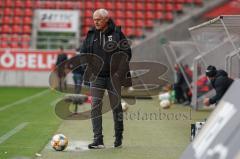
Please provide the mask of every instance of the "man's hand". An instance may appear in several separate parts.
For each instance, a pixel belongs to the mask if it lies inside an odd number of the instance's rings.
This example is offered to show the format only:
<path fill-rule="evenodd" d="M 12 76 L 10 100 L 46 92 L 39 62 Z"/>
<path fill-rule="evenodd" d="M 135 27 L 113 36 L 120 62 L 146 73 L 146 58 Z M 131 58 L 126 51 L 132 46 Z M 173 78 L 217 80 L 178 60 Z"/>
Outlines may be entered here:
<path fill-rule="evenodd" d="M 203 102 L 205 106 L 210 106 L 210 99 L 209 98 L 205 98 Z"/>

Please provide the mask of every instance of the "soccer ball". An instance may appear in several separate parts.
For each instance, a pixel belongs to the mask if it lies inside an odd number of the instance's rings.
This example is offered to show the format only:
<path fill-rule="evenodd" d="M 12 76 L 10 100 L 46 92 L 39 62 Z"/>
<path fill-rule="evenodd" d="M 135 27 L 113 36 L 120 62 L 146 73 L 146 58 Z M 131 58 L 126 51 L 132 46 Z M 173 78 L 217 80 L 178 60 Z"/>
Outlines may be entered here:
<path fill-rule="evenodd" d="M 68 139 L 62 134 L 57 134 L 53 136 L 51 141 L 51 145 L 54 150 L 58 151 L 62 151 L 67 147 L 68 143 Z"/>
<path fill-rule="evenodd" d="M 169 108 L 171 103 L 170 102 L 169 100 L 163 100 L 160 102 L 160 106 L 164 109 L 165 109 Z"/>

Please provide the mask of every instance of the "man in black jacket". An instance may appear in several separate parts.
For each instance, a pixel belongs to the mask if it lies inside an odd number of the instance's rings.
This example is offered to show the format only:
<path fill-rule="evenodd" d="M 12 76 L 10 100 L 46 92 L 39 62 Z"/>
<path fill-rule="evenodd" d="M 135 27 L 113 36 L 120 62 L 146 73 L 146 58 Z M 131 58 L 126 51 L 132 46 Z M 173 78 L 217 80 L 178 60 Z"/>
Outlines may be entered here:
<path fill-rule="evenodd" d="M 208 66 L 206 71 L 206 75 L 209 79 L 212 85 L 212 86 L 215 90 L 216 91 L 216 95 L 214 97 L 210 98 L 206 98 L 204 99 L 204 103 L 207 107 L 208 106 L 212 104 L 217 104 L 223 96 L 233 82 L 233 79 L 229 78 L 227 73 L 223 70 L 218 70 L 213 66 L 209 65 L 211 66 Z"/>
<path fill-rule="evenodd" d="M 92 98 L 92 106 L 91 115 L 94 137 L 93 143 L 88 145 L 89 149 L 105 148 L 104 147 L 102 129 L 102 105 L 103 107 L 102 101 L 105 90 L 107 90 L 109 95 L 110 103 L 113 113 L 115 134 L 115 138 L 114 147 L 119 147 L 122 145 L 123 131 L 123 112 L 121 104 L 121 86 L 132 86 L 129 69 L 129 62 L 131 58 L 131 49 L 124 35 L 121 31 L 120 27 L 115 26 L 114 22 L 109 16 L 108 11 L 104 9 L 97 9 L 93 15 L 93 19 L 95 27 L 89 30 L 81 48 L 79 52 L 98 56 L 102 61 L 102 65 L 97 66 L 97 64 L 93 59 L 88 63 L 87 70 L 92 70 L 93 73 L 96 69 L 100 69 L 99 70 L 94 81 L 90 81 L 90 86 Z M 85 82 L 88 76 L 84 75 L 84 80 Z"/>

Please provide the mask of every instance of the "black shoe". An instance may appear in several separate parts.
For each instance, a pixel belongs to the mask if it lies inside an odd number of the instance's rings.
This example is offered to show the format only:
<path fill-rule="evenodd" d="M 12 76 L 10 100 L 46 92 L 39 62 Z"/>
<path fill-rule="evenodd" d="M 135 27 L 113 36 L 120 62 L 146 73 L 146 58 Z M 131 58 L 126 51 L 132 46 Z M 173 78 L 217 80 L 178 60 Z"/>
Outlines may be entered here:
<path fill-rule="evenodd" d="M 122 146 L 122 140 L 123 136 L 122 135 L 119 135 L 115 136 L 114 148 L 121 148 Z"/>
<path fill-rule="evenodd" d="M 103 141 L 103 139 L 101 138 L 99 139 L 94 139 L 93 143 L 89 144 L 88 147 L 90 149 L 101 149 L 105 148 Z"/>

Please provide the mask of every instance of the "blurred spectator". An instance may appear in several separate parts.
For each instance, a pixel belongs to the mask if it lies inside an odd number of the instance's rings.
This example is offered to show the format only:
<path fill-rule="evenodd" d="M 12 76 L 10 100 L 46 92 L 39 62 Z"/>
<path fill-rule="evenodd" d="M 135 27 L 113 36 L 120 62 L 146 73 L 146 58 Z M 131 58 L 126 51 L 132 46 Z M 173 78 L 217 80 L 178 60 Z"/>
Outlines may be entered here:
<path fill-rule="evenodd" d="M 186 81 L 186 86 L 187 87 L 183 88 L 183 92 L 184 91 L 186 96 L 186 100 L 185 104 L 188 105 L 190 105 L 192 96 L 192 94 L 191 90 L 187 84 L 187 83 Z M 184 65 L 184 71 L 186 75 L 186 77 L 189 83 L 192 83 L 192 79 L 193 75 L 192 71 L 188 65 Z"/>
<path fill-rule="evenodd" d="M 174 84 L 174 88 L 176 101 L 177 103 L 181 103 L 185 102 L 186 98 L 185 100 L 183 89 L 183 87 L 182 86 L 186 84 L 186 82 L 182 73 L 180 70 L 179 65 L 176 64 L 175 66 L 176 76 L 176 82 Z"/>
<path fill-rule="evenodd" d="M 233 79 L 229 78 L 227 73 L 223 70 L 217 70 L 215 66 L 210 66 L 212 65 L 208 66 L 206 71 L 206 75 L 210 81 L 212 86 L 215 90 L 216 91 L 216 95 L 214 97 L 210 98 L 205 98 L 204 101 L 204 105 L 208 106 L 212 104 L 217 104 L 223 96 L 233 82 Z"/>
<path fill-rule="evenodd" d="M 175 94 L 176 102 L 179 103 L 183 103 L 185 105 L 189 105 L 191 103 L 191 99 L 192 95 L 191 90 L 190 90 L 186 80 L 182 72 L 184 71 L 185 74 L 188 81 L 191 82 L 192 80 L 192 72 L 190 68 L 186 65 L 183 67 L 179 65 L 180 64 L 176 64 L 175 66 L 176 76 L 176 81 L 174 85 Z M 182 71 L 181 70 L 180 66 L 181 67 L 182 67 Z"/>
<path fill-rule="evenodd" d="M 205 76 L 199 76 L 201 77 L 197 80 L 196 85 L 197 85 L 198 97 L 202 96 L 203 95 L 212 89 L 211 85 L 209 85 L 209 82 L 207 76 L 203 75 Z"/>
<path fill-rule="evenodd" d="M 57 57 L 56 66 L 57 74 L 59 81 L 59 85 L 58 83 L 59 89 L 61 92 L 64 88 L 65 91 L 67 88 L 66 79 L 65 81 L 66 73 L 66 64 L 64 63 L 68 58 L 66 53 L 64 53 L 64 51 L 63 47 L 60 47 L 60 51 Z"/>
<path fill-rule="evenodd" d="M 73 79 L 75 87 L 75 94 L 77 94 L 81 93 L 82 84 L 83 80 L 83 75 L 85 70 L 85 66 L 81 65 L 80 64 L 77 68 L 73 69 Z"/>

